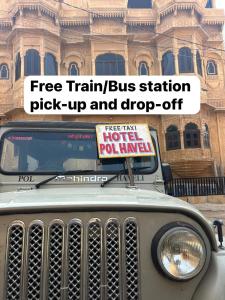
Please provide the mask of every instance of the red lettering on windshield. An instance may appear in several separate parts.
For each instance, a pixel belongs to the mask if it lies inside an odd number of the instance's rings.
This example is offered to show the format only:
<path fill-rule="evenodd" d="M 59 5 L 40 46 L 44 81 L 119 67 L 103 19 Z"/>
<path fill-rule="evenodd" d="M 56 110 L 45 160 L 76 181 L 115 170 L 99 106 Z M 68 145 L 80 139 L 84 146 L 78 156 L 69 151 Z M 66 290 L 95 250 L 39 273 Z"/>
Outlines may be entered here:
<path fill-rule="evenodd" d="M 68 137 L 67 138 L 75 140 L 79 140 L 80 139 L 84 140 L 93 139 L 94 137 L 94 135 L 88 134 L 70 134 L 66 136 Z"/>
<path fill-rule="evenodd" d="M 7 140 L 14 141 L 30 141 L 34 138 L 30 136 L 11 136 L 7 138 L 9 139 Z"/>

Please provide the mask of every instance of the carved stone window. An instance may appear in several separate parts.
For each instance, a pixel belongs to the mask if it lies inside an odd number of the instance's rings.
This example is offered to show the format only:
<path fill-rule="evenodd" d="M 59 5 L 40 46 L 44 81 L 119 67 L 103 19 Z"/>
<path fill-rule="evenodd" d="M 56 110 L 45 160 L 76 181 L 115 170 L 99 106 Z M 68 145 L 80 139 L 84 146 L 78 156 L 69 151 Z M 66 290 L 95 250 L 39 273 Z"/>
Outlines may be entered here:
<path fill-rule="evenodd" d="M 182 73 L 192 73 L 194 72 L 193 55 L 190 48 L 186 47 L 184 47 L 179 50 L 178 60 L 179 62 L 179 72 Z"/>
<path fill-rule="evenodd" d="M 44 74 L 47 75 L 58 75 L 58 65 L 56 59 L 54 55 L 50 53 L 46 53 L 45 55 L 44 64 Z"/>
<path fill-rule="evenodd" d="M 128 0 L 128 8 L 152 8 L 152 0 Z"/>
<path fill-rule="evenodd" d="M 96 75 L 125 75 L 125 62 L 123 56 L 117 54 L 111 53 L 107 53 L 102 55 L 97 56 L 96 61 Z"/>
<path fill-rule="evenodd" d="M 198 52 L 197 50 L 196 57 L 197 71 L 200 76 L 202 76 L 203 75 L 202 70 L 202 62 L 200 54 L 199 50 Z"/>
<path fill-rule="evenodd" d="M 40 75 L 40 56 L 38 51 L 34 49 L 30 49 L 26 51 L 26 54 L 24 58 L 24 74 L 25 76 L 34 75 Z"/>
<path fill-rule="evenodd" d="M 17 81 L 21 76 L 21 58 L 20 53 L 17 53 L 15 63 L 15 80 Z"/>
<path fill-rule="evenodd" d="M 184 144 L 185 148 L 201 148 L 200 135 L 200 131 L 197 125 L 193 123 L 189 123 L 185 126 L 184 137 Z"/>
<path fill-rule="evenodd" d="M 0 79 L 5 79 L 5 80 L 9 79 L 9 72 L 8 65 L 4 63 L 0 65 Z"/>
<path fill-rule="evenodd" d="M 175 75 L 176 71 L 175 73 L 175 62 L 174 53 L 173 55 L 172 51 L 167 51 L 167 52 L 163 54 L 162 59 L 162 75 Z"/>
<path fill-rule="evenodd" d="M 72 62 L 69 67 L 68 72 L 68 74 L 74 76 L 78 76 L 79 74 L 79 69 L 77 63 L 73 62 Z"/>
<path fill-rule="evenodd" d="M 139 63 L 138 71 L 138 75 L 149 75 L 149 70 L 148 66 L 146 62 L 143 61 Z"/>
<path fill-rule="evenodd" d="M 207 0 L 206 5 L 205 7 L 208 8 L 213 8 L 212 0 Z"/>
<path fill-rule="evenodd" d="M 181 148 L 180 135 L 180 134 L 177 127 L 175 125 L 171 125 L 167 128 L 165 137 L 166 139 L 166 148 L 167 150 L 171 150 L 180 149 Z"/>
<path fill-rule="evenodd" d="M 214 60 L 209 60 L 207 63 L 207 75 L 216 75 L 218 74 L 217 65 Z"/>

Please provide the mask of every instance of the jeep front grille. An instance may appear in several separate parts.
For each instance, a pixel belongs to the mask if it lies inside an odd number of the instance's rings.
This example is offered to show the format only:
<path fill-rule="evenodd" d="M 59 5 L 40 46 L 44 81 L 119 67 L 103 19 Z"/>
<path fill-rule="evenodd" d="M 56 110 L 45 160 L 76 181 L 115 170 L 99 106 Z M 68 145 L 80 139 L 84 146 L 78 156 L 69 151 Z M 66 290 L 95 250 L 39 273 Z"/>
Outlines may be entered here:
<path fill-rule="evenodd" d="M 79 300 L 83 299 L 94 300 L 102 300 L 106 299 L 115 300 L 136 300 L 140 299 L 139 281 L 139 259 L 138 228 L 136 219 L 130 218 L 123 221 L 114 218 L 103 222 L 99 219 L 91 219 L 85 225 L 80 219 L 73 219 L 66 224 L 61 220 L 53 220 L 47 225 L 40 221 L 34 221 L 27 227 L 20 221 L 15 221 L 9 226 L 8 237 L 6 271 L 6 300 L 20 300 L 24 299 L 33 300 L 45 299 L 52 300 Z"/>

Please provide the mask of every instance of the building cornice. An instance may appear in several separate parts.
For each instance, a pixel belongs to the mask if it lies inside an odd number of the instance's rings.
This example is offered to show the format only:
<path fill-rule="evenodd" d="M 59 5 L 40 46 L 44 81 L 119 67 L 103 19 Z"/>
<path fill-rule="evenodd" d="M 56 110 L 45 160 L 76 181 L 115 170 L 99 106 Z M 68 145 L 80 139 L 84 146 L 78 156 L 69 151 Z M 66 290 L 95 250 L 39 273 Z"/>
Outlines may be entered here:
<path fill-rule="evenodd" d="M 104 18 L 113 19 L 122 19 L 126 17 L 126 15 L 127 9 L 119 8 L 94 8 L 96 9 L 92 9 L 92 13 L 90 14 L 92 19 L 106 19 Z"/>
<path fill-rule="evenodd" d="M 203 14 L 203 9 L 196 1 L 190 2 L 184 2 L 184 1 L 180 3 L 173 2 L 175 3 L 168 4 L 168 5 L 164 7 L 159 9 L 159 16 L 162 18 L 170 14 L 175 14 L 179 11 L 190 11 L 195 12 L 201 15 Z"/>
<path fill-rule="evenodd" d="M 19 13 L 26 9 L 26 10 L 35 11 L 39 11 L 44 14 L 47 15 L 52 18 L 56 18 L 58 11 L 58 6 L 59 4 L 45 0 L 33 0 L 29 2 L 21 0 L 18 1 L 18 2 L 13 5 L 13 7 L 9 13 L 12 18 L 16 16 Z"/>
<path fill-rule="evenodd" d="M 85 26 L 89 26 L 90 24 L 90 18 L 82 17 L 81 17 L 71 18 L 73 17 L 67 18 L 64 17 L 59 19 L 59 23 L 61 27 L 70 27 Z"/>
<path fill-rule="evenodd" d="M 50 16 L 48 17 L 55 19 L 57 15 L 56 12 L 53 11 L 47 8 L 40 4 L 36 4 L 38 5 L 17 5 L 10 13 L 11 17 L 14 18 L 23 12 L 25 9 L 31 11 L 38 11 L 45 15 Z"/>

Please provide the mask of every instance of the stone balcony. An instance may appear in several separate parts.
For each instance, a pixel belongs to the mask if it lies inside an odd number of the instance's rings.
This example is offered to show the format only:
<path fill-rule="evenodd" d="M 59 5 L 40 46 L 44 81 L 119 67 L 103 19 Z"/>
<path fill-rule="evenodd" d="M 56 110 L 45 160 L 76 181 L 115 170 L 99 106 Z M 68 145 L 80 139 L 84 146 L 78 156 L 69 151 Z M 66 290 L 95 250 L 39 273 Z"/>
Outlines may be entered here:
<path fill-rule="evenodd" d="M 171 165 L 172 171 L 174 176 L 183 177 L 198 177 L 203 175 L 201 174 L 205 174 L 205 176 L 214 176 L 214 161 L 212 157 L 211 150 L 209 149 L 198 148 L 194 149 L 189 149 L 185 148 L 185 149 L 172 150 L 162 153 L 163 160 Z"/>
<path fill-rule="evenodd" d="M 191 149 L 187 148 L 183 148 L 185 149 L 181 149 L 166 151 L 164 154 L 164 158 L 169 162 L 171 162 L 181 160 L 187 160 L 187 158 L 190 160 L 203 160 L 208 159 L 206 160 L 211 160 L 212 156 L 211 155 L 211 151 L 210 149 L 196 148 Z"/>
<path fill-rule="evenodd" d="M 209 100 L 208 99 L 207 104 L 211 106 L 217 110 L 225 110 L 225 99 L 212 99 L 214 100 Z"/>

